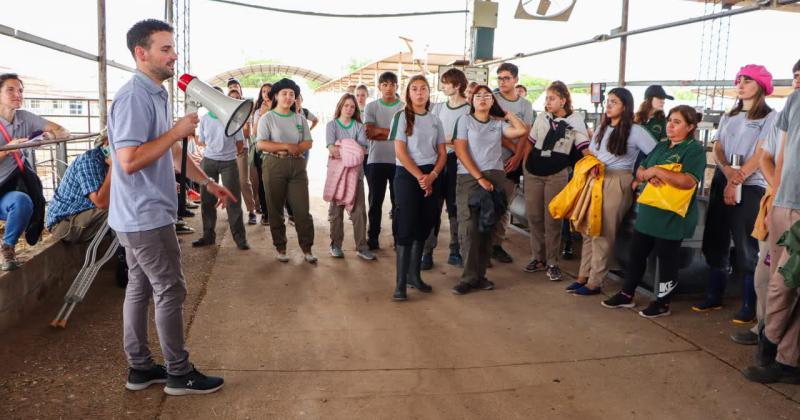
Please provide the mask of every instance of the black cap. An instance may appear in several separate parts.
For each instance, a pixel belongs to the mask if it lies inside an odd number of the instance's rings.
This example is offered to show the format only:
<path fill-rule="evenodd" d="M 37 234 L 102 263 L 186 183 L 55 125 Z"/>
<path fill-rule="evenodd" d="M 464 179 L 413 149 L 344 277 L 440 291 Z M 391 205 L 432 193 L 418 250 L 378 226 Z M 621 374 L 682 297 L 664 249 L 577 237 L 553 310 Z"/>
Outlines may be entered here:
<path fill-rule="evenodd" d="M 235 78 L 234 77 L 230 77 L 227 81 L 227 86 L 229 86 L 234 83 L 241 85 L 239 81 Z"/>
<path fill-rule="evenodd" d="M 674 100 L 674 97 L 667 94 L 661 85 L 651 85 L 646 89 L 645 94 L 645 98 L 650 98 L 657 97 L 655 98 Z"/>
<path fill-rule="evenodd" d="M 284 78 L 273 84 L 272 88 L 270 91 L 269 96 L 270 100 L 274 100 L 274 97 L 282 90 L 286 89 L 290 89 L 294 91 L 296 98 L 300 93 L 300 88 L 292 79 Z"/>

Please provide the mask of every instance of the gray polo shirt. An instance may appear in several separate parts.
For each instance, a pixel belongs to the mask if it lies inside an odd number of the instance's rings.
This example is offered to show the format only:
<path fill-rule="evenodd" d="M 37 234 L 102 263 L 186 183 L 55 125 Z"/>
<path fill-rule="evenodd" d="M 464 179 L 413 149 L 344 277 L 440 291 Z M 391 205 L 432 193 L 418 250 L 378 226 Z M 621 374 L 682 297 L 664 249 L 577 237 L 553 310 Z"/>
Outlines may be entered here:
<path fill-rule="evenodd" d="M 28 138 L 34 131 L 43 130 L 47 122 L 44 118 L 25 110 L 16 110 L 14 114 L 13 122 L 10 123 L 0 116 L 0 122 L 4 127 L 10 136 L 12 140 L 16 138 Z M 17 167 L 17 162 L 11 153 L 0 161 L 0 185 L 7 180 Z M 17 152 L 22 154 L 26 159 L 30 159 L 29 153 L 32 153 L 33 149 L 25 149 L 25 151 Z M 0 144 L 6 145 L 5 138 Z"/>
<path fill-rule="evenodd" d="M 304 141 L 312 141 L 312 139 L 306 118 L 301 114 L 293 112 L 286 114 L 282 114 L 272 110 L 261 117 L 258 124 L 257 140 L 264 140 L 286 144 L 298 144 Z"/>
<path fill-rule="evenodd" d="M 511 101 L 505 98 L 501 93 L 498 92 L 494 94 L 500 106 L 507 112 L 512 112 L 520 118 L 523 123 L 530 127 L 533 125 L 535 116 L 533 111 L 531 102 L 525 98 L 518 96 L 515 101 Z M 512 151 L 503 147 L 503 159 L 504 161 L 510 158 L 515 153 Z M 518 144 L 519 138 L 511 139 L 514 144 Z"/>
<path fill-rule="evenodd" d="M 438 117 L 429 112 L 422 114 L 415 114 L 413 131 L 411 136 L 406 135 L 407 122 L 405 112 L 401 111 L 394 116 L 391 130 L 389 138 L 392 140 L 401 141 L 407 143 L 407 148 L 409 155 L 416 164 L 418 166 L 435 164 L 438 157 L 438 144 L 445 144 L 445 137 L 441 122 Z M 398 166 L 402 166 L 401 160 L 396 159 L 394 163 Z"/>
<path fill-rule="evenodd" d="M 787 133 L 787 138 L 784 145 L 784 162 L 781 174 L 781 183 L 774 201 L 774 205 L 779 207 L 793 209 L 800 209 L 800 166 L 796 163 L 800 155 L 800 89 L 790 95 L 786 102 L 780 117 L 777 121 L 778 130 Z"/>
<path fill-rule="evenodd" d="M 766 138 L 762 144 L 762 150 L 771 155 L 776 163 L 778 154 L 780 150 L 780 144 L 781 132 L 777 125 L 777 121 L 781 118 L 782 112 L 778 112 L 776 119 L 776 122 L 770 130 Z"/>
<path fill-rule="evenodd" d="M 725 113 L 721 119 L 713 141 L 720 141 L 726 156 L 729 161 L 731 154 L 738 154 L 743 156 L 743 163 L 750 159 L 756 151 L 757 142 L 765 140 L 775 123 L 777 112 L 771 111 L 766 117 L 756 120 L 747 119 L 747 112 L 740 112 L 732 117 Z M 760 170 L 756 170 L 744 181 L 744 185 L 752 185 L 767 188 L 767 183 Z"/>
<path fill-rule="evenodd" d="M 639 153 L 649 154 L 655 147 L 657 143 L 656 139 L 646 130 L 641 126 L 637 124 L 633 124 L 627 142 L 627 150 L 625 154 L 618 156 L 608 151 L 608 143 L 614 127 L 609 125 L 606 129 L 602 140 L 598 147 L 596 141 L 599 131 L 596 131 L 588 149 L 599 160 L 604 164 L 606 170 L 628 170 L 632 171 Z"/>
<path fill-rule="evenodd" d="M 451 108 L 448 102 L 441 102 L 433 105 L 431 112 L 439 118 L 442 124 L 447 142 L 450 143 L 455 135 L 456 124 L 459 118 L 459 117 L 470 114 L 470 107 L 468 103 L 465 103 L 458 107 Z M 454 148 L 448 148 L 448 153 L 454 153 Z"/>
<path fill-rule="evenodd" d="M 124 173 L 115 151 L 129 147 L 137 147 L 156 139 L 171 128 L 168 93 L 162 85 L 156 83 L 139 71 L 136 71 L 130 80 L 119 89 L 109 109 L 108 123 L 112 162 L 112 184 L 108 220 L 110 227 L 119 232 L 141 232 L 175 224 L 177 212 L 177 197 L 175 179 L 171 150 L 167 150 L 162 156 L 148 166 L 130 174 Z"/>
<path fill-rule="evenodd" d="M 343 125 L 338 119 L 334 119 L 326 124 L 326 146 L 334 145 L 337 140 L 349 138 L 355 140 L 366 149 L 368 146 L 364 125 L 353 118 L 348 125 Z"/>
<path fill-rule="evenodd" d="M 365 124 L 372 124 L 379 128 L 389 129 L 392 123 L 392 119 L 397 112 L 402 110 L 405 106 L 403 102 L 399 100 L 392 104 L 388 104 L 380 99 L 367 104 L 365 110 Z M 387 163 L 394 164 L 396 160 L 394 145 L 391 141 L 380 141 L 369 141 L 369 151 L 368 164 L 377 163 Z"/>
<path fill-rule="evenodd" d="M 209 159 L 221 161 L 229 161 L 236 160 L 237 150 L 236 144 L 244 142 L 243 130 L 239 130 L 234 136 L 226 136 L 224 131 L 225 127 L 221 121 L 210 113 L 206 113 L 200 120 L 198 128 L 198 134 L 201 141 L 206 145 L 204 157 Z"/>
<path fill-rule="evenodd" d="M 480 171 L 495 170 L 504 170 L 502 155 L 502 140 L 503 132 L 510 126 L 507 122 L 496 119 L 491 119 L 485 122 L 481 121 L 469 114 L 458 119 L 456 126 L 456 134 L 454 140 L 466 140 L 468 144 L 468 148 L 470 155 Z M 457 173 L 460 174 L 470 174 L 459 159 Z"/>

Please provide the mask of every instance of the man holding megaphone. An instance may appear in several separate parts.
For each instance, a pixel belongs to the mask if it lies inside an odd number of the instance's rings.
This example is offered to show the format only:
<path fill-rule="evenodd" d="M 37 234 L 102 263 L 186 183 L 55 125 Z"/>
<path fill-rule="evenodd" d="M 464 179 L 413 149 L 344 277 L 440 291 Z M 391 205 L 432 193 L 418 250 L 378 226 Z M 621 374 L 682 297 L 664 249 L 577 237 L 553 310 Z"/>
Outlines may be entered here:
<path fill-rule="evenodd" d="M 130 390 L 142 390 L 155 383 L 166 383 L 164 390 L 169 395 L 205 394 L 217 391 L 223 386 L 223 378 L 202 375 L 190 362 L 184 343 L 182 305 L 186 295 L 186 286 L 180 263 L 180 249 L 174 227 L 178 205 L 175 192 L 174 167 L 180 167 L 181 153 L 180 140 L 194 133 L 198 120 L 196 113 L 190 113 L 172 124 L 169 108 L 169 97 L 162 83 L 174 75 L 175 52 L 172 27 L 164 22 L 151 19 L 138 22 L 127 32 L 127 45 L 135 60 L 137 69 L 134 75 L 117 93 L 110 108 L 108 125 L 112 151 L 112 179 L 108 223 L 116 232 L 126 251 L 126 257 L 129 267 L 129 279 L 123 309 L 123 343 L 129 366 L 126 388 Z M 187 160 L 187 177 L 202 185 L 217 198 L 220 206 L 236 200 L 230 191 L 214 182 L 191 160 Z M 154 363 L 147 341 L 147 313 L 151 294 L 155 302 L 155 322 L 166 367 Z"/>

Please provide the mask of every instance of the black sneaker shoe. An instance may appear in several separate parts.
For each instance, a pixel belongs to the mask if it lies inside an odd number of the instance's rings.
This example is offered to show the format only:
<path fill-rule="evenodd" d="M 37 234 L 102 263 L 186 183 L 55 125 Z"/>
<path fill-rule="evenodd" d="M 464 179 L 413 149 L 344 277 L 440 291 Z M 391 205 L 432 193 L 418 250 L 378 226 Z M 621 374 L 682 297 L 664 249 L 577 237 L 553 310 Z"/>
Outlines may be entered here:
<path fill-rule="evenodd" d="M 614 309 L 617 308 L 633 308 L 635 305 L 632 300 L 632 297 L 627 296 L 623 292 L 619 292 L 607 300 L 600 302 L 603 307 Z"/>
<path fill-rule="evenodd" d="M 639 315 L 646 318 L 654 318 L 666 316 L 672 314 L 668 305 L 664 305 L 656 301 L 652 301 L 648 307 L 643 310 L 639 312 Z"/>
<path fill-rule="evenodd" d="M 250 212 L 248 216 L 248 224 L 251 225 L 256 225 L 257 223 L 257 218 L 255 213 L 254 212 Z"/>
<path fill-rule="evenodd" d="M 195 247 L 203 247 L 213 245 L 215 244 L 215 241 L 202 237 L 192 242 L 192 246 Z"/>
<path fill-rule="evenodd" d="M 512 263 L 513 259 L 510 254 L 509 254 L 503 249 L 501 245 L 493 246 L 492 254 L 492 258 L 493 258 L 500 262 L 505 263 Z"/>
<path fill-rule="evenodd" d="M 749 330 L 745 331 L 737 332 L 731 335 L 730 337 L 732 341 L 738 344 L 745 345 L 758 345 L 758 335 Z"/>
<path fill-rule="evenodd" d="M 138 391 L 143 390 L 154 384 L 166 383 L 168 376 L 165 367 L 161 365 L 155 364 L 148 370 L 139 370 L 131 368 L 128 369 L 128 378 L 125 388 L 132 391 Z"/>
<path fill-rule="evenodd" d="M 452 293 L 458 295 L 463 295 L 469 293 L 473 287 L 468 283 L 464 282 L 460 282 L 450 290 Z"/>
<path fill-rule="evenodd" d="M 765 367 L 753 366 L 745 368 L 742 372 L 745 377 L 752 382 L 763 383 L 777 383 L 800 384 L 800 369 L 779 363 L 776 361 Z"/>
<path fill-rule="evenodd" d="M 187 374 L 179 376 L 168 375 L 164 392 L 169 395 L 178 396 L 196 394 L 207 394 L 215 392 L 223 386 L 224 382 L 223 378 L 219 377 L 209 376 L 204 375 L 195 368 Z"/>
<path fill-rule="evenodd" d="M 559 267 L 554 265 L 552 265 L 547 267 L 547 276 L 550 281 L 561 281 L 562 279 L 562 273 Z"/>
<path fill-rule="evenodd" d="M 190 234 L 195 232 L 195 230 L 184 223 L 177 223 L 175 226 L 176 230 L 176 234 L 181 235 Z"/>
<path fill-rule="evenodd" d="M 195 213 L 189 210 L 184 210 L 183 212 L 179 212 L 178 216 L 179 215 L 181 217 L 194 217 L 195 215 Z"/>
<path fill-rule="evenodd" d="M 474 286 L 474 288 L 482 290 L 493 290 L 495 286 L 495 284 L 491 281 L 484 277 L 480 280 L 479 280 L 477 285 Z"/>
<path fill-rule="evenodd" d="M 262 215 L 261 220 L 261 225 L 267 226 L 268 224 L 269 226 L 269 222 L 267 217 Z"/>
<path fill-rule="evenodd" d="M 570 260 L 574 258 L 574 250 L 572 244 L 566 244 L 564 248 L 561 253 L 561 257 L 566 260 Z"/>
<path fill-rule="evenodd" d="M 367 243 L 368 245 L 369 250 L 373 251 L 376 250 L 380 249 L 379 247 L 379 243 L 377 238 L 373 239 L 368 239 Z"/>

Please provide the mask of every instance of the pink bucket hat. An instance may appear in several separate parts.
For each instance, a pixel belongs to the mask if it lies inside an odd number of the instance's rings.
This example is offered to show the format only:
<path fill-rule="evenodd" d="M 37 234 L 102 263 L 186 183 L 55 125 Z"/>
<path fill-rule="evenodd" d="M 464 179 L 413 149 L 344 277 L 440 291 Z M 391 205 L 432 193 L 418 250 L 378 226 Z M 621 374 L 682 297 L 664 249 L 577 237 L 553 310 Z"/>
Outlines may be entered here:
<path fill-rule="evenodd" d="M 738 81 L 741 76 L 746 76 L 757 82 L 764 90 L 766 95 L 768 96 L 772 94 L 774 90 L 772 82 L 773 79 L 771 73 L 762 65 L 750 64 L 742 67 L 737 74 L 735 80 Z"/>

